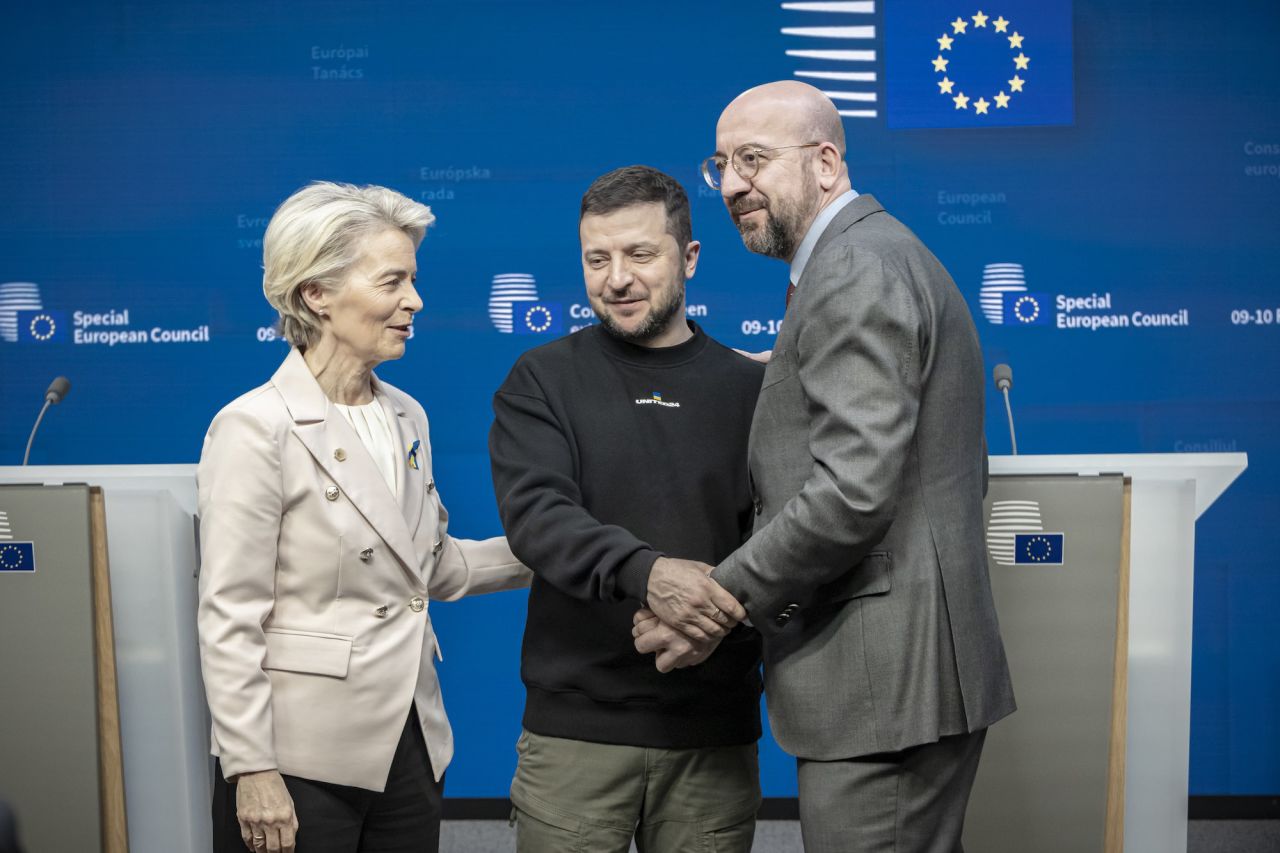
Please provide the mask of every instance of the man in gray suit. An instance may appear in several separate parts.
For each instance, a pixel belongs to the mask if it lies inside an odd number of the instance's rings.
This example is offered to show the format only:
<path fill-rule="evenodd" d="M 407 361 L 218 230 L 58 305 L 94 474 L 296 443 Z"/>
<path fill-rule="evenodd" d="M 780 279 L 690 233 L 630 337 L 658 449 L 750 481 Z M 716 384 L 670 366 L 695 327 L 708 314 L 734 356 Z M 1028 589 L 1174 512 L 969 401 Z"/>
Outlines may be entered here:
<path fill-rule="evenodd" d="M 802 829 L 806 851 L 959 851 L 964 813 L 988 727 L 1016 707 L 987 574 L 982 525 L 985 461 L 982 355 L 971 316 L 951 277 L 924 245 L 873 198 L 853 192 L 846 164 L 843 128 L 836 109 L 821 91 L 787 80 L 750 89 L 725 108 L 717 127 L 717 151 L 703 166 L 709 184 L 718 188 L 747 248 L 791 264 L 788 309 L 763 381 L 750 436 L 750 465 L 757 515 L 752 538 L 714 569 L 712 577 L 740 601 L 765 640 L 766 691 L 772 729 L 780 746 L 797 757 Z M 686 590 L 649 604 L 657 618 L 636 617 L 637 649 L 657 652 L 660 670 L 697 662 L 698 641 L 688 629 L 700 613 L 715 618 L 714 608 L 692 575 Z"/>

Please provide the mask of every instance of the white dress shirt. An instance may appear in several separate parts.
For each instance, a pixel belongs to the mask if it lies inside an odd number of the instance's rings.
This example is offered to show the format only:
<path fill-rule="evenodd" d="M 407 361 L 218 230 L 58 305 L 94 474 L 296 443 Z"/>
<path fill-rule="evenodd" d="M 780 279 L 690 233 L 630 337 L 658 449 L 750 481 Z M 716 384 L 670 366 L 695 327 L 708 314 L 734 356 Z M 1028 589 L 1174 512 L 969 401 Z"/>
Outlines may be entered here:
<path fill-rule="evenodd" d="M 817 242 L 836 215 L 848 204 L 858 197 L 858 193 L 851 189 L 835 199 L 819 213 L 811 225 L 797 250 L 790 267 L 790 284 L 797 285 L 801 278 L 808 261 Z"/>
<path fill-rule="evenodd" d="M 397 480 L 398 464 L 398 453 L 394 436 L 381 404 L 376 399 L 367 404 L 351 406 L 335 403 L 334 405 L 352 427 L 377 465 L 392 494 L 399 496 Z"/>

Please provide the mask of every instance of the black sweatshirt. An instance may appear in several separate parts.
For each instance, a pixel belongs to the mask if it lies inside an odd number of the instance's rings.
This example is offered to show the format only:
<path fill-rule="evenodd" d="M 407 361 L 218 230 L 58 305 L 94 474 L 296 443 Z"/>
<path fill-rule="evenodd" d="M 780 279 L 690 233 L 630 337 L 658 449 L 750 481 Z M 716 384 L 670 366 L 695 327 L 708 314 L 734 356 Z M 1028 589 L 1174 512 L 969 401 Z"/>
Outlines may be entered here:
<path fill-rule="evenodd" d="M 764 367 L 715 342 L 690 321 L 693 338 L 672 348 L 645 348 L 618 340 L 597 324 L 523 354 L 494 398 L 495 421 L 489 438 L 493 475 L 501 516 L 512 550 L 534 573 L 522 653 L 522 678 L 528 691 L 523 725 L 536 734 L 596 742 L 663 748 L 697 748 L 751 743 L 759 737 L 760 641 L 756 631 L 740 625 L 703 664 L 661 675 L 655 668 L 653 655 L 642 656 L 633 648 L 632 617 L 646 595 L 649 572 L 657 556 L 684 557 L 716 565 L 742 543 L 751 530 L 753 507 L 747 469 L 747 439 Z"/>

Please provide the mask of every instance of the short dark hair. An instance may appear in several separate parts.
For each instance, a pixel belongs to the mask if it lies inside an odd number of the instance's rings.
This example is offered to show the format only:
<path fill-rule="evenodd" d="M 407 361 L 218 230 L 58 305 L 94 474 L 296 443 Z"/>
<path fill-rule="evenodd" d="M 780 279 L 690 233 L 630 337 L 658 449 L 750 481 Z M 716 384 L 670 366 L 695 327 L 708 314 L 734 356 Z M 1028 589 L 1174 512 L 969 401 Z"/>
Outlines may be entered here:
<path fill-rule="evenodd" d="M 692 240 L 690 204 L 686 192 L 677 180 L 660 171 L 643 165 L 634 165 L 616 169 L 597 178 L 590 186 L 582 198 L 579 222 L 587 215 L 605 215 L 636 204 L 661 203 L 665 208 L 667 230 L 676 241 L 680 249 L 684 250 Z"/>

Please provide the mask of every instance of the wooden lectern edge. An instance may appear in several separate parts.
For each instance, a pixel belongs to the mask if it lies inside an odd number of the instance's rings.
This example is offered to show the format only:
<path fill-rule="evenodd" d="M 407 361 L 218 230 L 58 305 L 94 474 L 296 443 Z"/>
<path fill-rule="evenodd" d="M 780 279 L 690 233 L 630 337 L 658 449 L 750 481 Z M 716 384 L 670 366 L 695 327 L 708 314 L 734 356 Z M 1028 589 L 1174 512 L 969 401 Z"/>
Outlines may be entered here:
<path fill-rule="evenodd" d="M 115 653 L 104 492 L 100 486 L 90 486 L 89 493 L 91 556 L 91 578 L 93 609 L 99 756 L 100 819 L 103 853 L 129 853 Z"/>
<path fill-rule="evenodd" d="M 1121 539 L 1121 553 L 1117 588 L 1115 645 L 1113 663 L 1113 682 L 1104 849 L 1108 853 L 1122 853 L 1124 846 L 1125 786 L 1125 763 L 1127 724 L 1127 687 L 1129 620 L 1129 588 L 1132 479 L 1124 479 Z"/>

